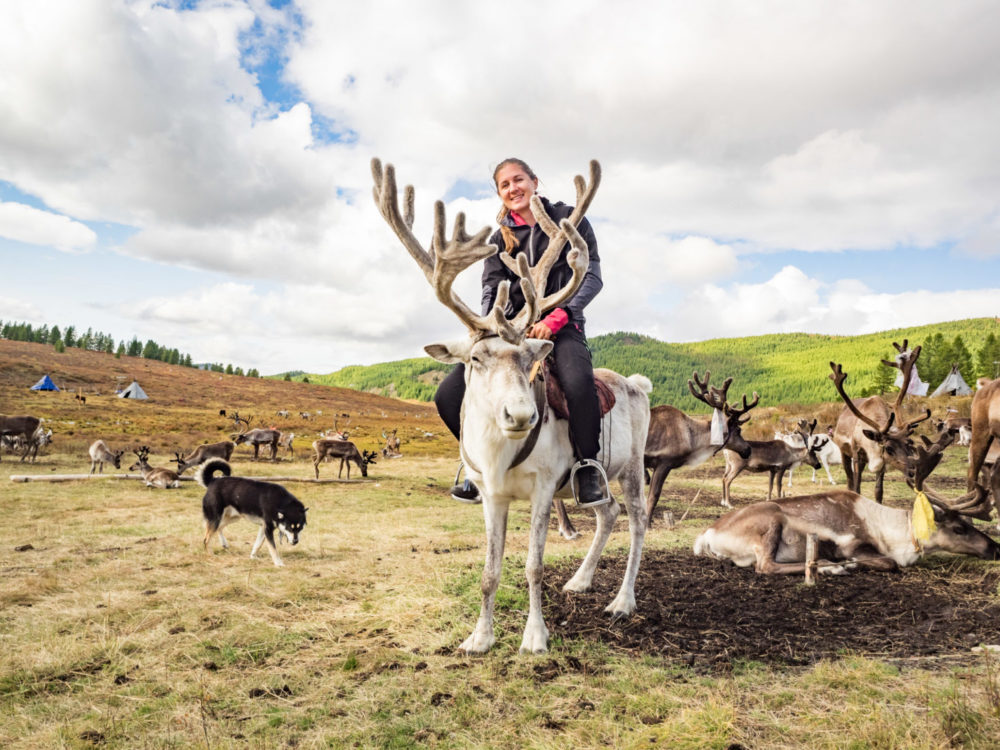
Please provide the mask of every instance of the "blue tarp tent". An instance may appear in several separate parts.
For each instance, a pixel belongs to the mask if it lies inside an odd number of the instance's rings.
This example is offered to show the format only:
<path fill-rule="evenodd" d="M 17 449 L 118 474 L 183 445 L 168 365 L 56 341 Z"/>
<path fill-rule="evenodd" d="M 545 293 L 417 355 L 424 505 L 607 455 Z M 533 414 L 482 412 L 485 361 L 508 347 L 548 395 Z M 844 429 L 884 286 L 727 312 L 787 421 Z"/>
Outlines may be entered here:
<path fill-rule="evenodd" d="M 42 378 L 33 386 L 29 389 L 36 391 L 61 391 L 52 381 L 48 374 L 45 374 L 43 378 Z"/>

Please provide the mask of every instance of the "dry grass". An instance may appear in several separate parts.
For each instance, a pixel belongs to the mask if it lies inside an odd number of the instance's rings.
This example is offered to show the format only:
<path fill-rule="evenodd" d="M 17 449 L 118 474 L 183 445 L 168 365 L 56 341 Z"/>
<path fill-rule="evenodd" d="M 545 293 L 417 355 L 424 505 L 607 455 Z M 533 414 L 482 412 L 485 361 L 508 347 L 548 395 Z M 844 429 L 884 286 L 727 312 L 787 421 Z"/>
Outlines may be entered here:
<path fill-rule="evenodd" d="M 306 408 L 306 400 L 359 413 L 350 393 L 288 383 L 251 382 L 265 390 L 251 398 L 237 390 L 213 400 L 173 367 L 161 385 L 139 378 L 154 395 L 171 386 L 191 403 L 125 404 L 95 399 L 82 408 L 69 396 L 28 396 L 22 384 L 0 384 L 0 412 L 38 412 L 57 423 L 77 422 L 72 437 L 57 429 L 57 444 L 30 469 L 5 456 L 0 468 L 0 576 L 0 745 L 19 748 L 472 747 L 888 748 L 993 747 L 1000 738 L 997 668 L 986 655 L 903 666 L 852 656 L 801 670 L 778 670 L 748 662 L 727 675 L 702 673 L 666 660 L 622 654 L 583 641 L 555 639 L 546 657 L 518 657 L 525 602 L 523 571 L 528 516 L 522 507 L 512 515 L 494 651 L 476 660 L 453 654 L 476 618 L 482 549 L 481 512 L 445 496 L 456 465 L 448 441 L 403 444 L 404 458 L 375 465 L 370 483 L 287 485 L 311 509 L 301 545 L 281 548 L 286 568 L 247 558 L 257 527 L 240 521 L 229 528 L 230 551 L 201 549 L 200 488 L 190 483 L 170 492 L 147 489 L 135 481 L 11 484 L 9 474 L 85 471 L 88 465 L 79 448 L 127 414 L 131 428 L 158 430 L 166 443 L 179 440 L 189 423 L 211 432 L 220 407 Z M 680 517 L 685 508 L 671 501 L 670 486 L 701 487 L 717 499 L 720 462 L 670 478 L 663 502 Z M 687 546 L 706 521 L 703 506 L 675 530 L 653 529 L 650 547 Z M 241 473 L 312 475 L 307 461 L 250 464 L 240 452 L 234 467 Z M 391 411 L 414 431 L 424 426 L 415 406 L 378 399 L 369 408 Z M 590 536 L 568 543 L 550 536 L 548 557 L 582 556 Z M 767 492 L 764 478 L 751 475 L 736 480 L 736 497 L 746 500 Z M 609 543 L 610 554 L 622 555 L 626 535 L 619 529 Z M 950 456 L 944 471 L 960 477 L 960 460 Z M 889 482 L 890 498 L 905 497 L 897 482 Z M 382 424 L 371 418 L 366 429 L 378 435 Z"/>

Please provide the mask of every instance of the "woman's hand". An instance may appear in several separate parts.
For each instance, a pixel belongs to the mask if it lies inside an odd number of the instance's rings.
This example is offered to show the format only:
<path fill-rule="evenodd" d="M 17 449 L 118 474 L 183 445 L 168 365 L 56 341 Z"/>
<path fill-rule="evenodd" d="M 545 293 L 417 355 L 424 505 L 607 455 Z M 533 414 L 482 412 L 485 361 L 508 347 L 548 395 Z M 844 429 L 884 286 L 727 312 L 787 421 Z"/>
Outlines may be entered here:
<path fill-rule="evenodd" d="M 539 321 L 534 324 L 527 334 L 527 338 L 533 338 L 547 340 L 551 340 L 553 335 L 552 330 L 543 322 Z"/>

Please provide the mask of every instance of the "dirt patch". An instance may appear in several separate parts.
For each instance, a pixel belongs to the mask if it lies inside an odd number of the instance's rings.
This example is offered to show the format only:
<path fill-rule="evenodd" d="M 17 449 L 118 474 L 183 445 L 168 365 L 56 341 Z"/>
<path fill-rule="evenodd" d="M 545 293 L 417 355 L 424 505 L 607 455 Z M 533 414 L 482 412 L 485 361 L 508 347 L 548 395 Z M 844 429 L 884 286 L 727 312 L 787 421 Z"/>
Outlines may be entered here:
<path fill-rule="evenodd" d="M 949 558 L 894 573 L 860 571 L 847 576 L 822 578 L 816 586 L 805 586 L 800 576 L 761 576 L 723 561 L 694 556 L 688 551 L 646 550 L 636 585 L 637 611 L 629 620 L 614 624 L 602 610 L 616 595 L 624 571 L 625 557 L 601 561 L 591 593 L 568 595 L 560 590 L 580 561 L 568 561 L 550 567 L 545 584 L 545 619 L 553 634 L 597 641 L 631 652 L 659 655 L 714 669 L 730 669 L 734 661 L 751 660 L 783 665 L 805 665 L 850 653 L 886 658 L 933 657 L 968 652 L 973 645 L 1000 642 L 1000 602 L 996 599 L 1000 571 Z"/>

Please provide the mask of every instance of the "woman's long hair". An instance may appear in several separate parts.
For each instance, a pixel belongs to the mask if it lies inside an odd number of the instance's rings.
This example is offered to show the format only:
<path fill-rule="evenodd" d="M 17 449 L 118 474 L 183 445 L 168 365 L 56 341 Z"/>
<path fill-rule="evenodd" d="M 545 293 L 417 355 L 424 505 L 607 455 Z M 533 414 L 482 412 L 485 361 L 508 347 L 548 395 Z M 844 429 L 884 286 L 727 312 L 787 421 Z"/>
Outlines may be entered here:
<path fill-rule="evenodd" d="M 497 216 L 497 220 L 500 225 L 500 230 L 504 245 L 504 250 L 511 255 L 518 245 L 513 230 L 502 221 L 510 214 L 509 210 L 506 206 L 502 206 L 500 211 Z M 511 157 L 503 160 L 495 167 L 493 174 L 494 185 L 498 190 L 497 181 L 497 175 L 501 168 L 509 164 L 514 164 L 520 167 L 529 177 L 537 182 L 538 178 L 527 163 L 520 159 L 515 157 Z"/>

